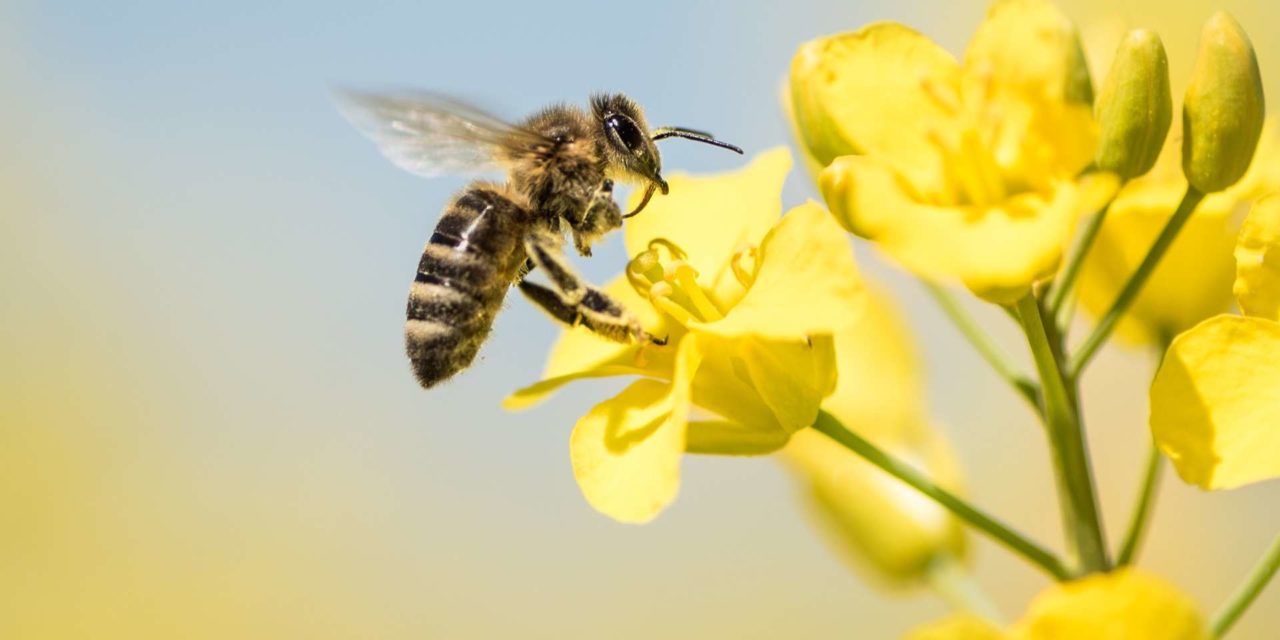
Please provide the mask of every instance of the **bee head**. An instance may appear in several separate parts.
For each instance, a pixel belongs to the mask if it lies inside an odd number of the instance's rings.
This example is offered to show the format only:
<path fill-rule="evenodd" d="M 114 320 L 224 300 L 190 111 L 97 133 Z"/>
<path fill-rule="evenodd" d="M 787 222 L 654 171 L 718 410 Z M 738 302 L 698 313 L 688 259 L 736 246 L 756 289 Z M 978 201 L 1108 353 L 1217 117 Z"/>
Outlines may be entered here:
<path fill-rule="evenodd" d="M 610 166 L 625 176 L 648 182 L 644 196 L 636 209 L 622 217 L 635 216 L 648 202 L 656 189 L 667 195 L 670 186 L 661 178 L 661 159 L 655 141 L 669 137 L 680 137 L 710 144 L 742 154 L 742 148 L 717 140 L 710 133 L 678 127 L 663 127 L 651 132 L 638 105 L 622 94 L 600 94 L 592 97 L 591 103 L 593 114 L 599 124 L 605 151 Z"/>
<path fill-rule="evenodd" d="M 621 94 L 601 94 L 592 97 L 591 103 L 593 115 L 599 125 L 607 160 L 612 168 L 624 178 L 629 178 L 647 183 L 661 190 L 665 195 L 668 191 L 668 186 L 661 176 L 661 159 L 640 107 L 632 100 Z"/>

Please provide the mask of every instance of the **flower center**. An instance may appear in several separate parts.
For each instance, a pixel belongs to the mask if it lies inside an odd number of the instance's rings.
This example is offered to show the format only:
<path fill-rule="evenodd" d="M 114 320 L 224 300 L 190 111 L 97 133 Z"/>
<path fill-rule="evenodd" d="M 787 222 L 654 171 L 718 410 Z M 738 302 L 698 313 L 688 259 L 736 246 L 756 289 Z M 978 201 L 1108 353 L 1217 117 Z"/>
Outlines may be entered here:
<path fill-rule="evenodd" d="M 628 279 L 637 292 L 648 298 L 655 308 L 683 325 L 687 325 L 691 322 L 713 322 L 724 318 L 724 313 L 707 294 L 697 281 L 698 272 L 687 262 L 687 255 L 680 247 L 668 240 L 660 238 L 651 241 L 647 250 L 636 255 L 628 264 L 626 271 Z"/>
<path fill-rule="evenodd" d="M 935 127 L 926 132 L 928 140 L 942 158 L 942 167 L 949 190 L 942 196 L 950 202 L 938 203 L 983 206 L 995 204 L 1003 200 L 1007 195 L 1003 172 L 988 141 L 996 138 L 994 134 L 983 130 L 978 116 L 965 107 L 965 101 L 955 90 L 930 78 L 923 78 L 920 83 L 924 91 L 939 108 L 954 118 L 948 128 Z M 991 88 L 990 78 L 979 84 L 979 94 L 973 102 L 982 106 L 979 110 L 985 110 Z"/>

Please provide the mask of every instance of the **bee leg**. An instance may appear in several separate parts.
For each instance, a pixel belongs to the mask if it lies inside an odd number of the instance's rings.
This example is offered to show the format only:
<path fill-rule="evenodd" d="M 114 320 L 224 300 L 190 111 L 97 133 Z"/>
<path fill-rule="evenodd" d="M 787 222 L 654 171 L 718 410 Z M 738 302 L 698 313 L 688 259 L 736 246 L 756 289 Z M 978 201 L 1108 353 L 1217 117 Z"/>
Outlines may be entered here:
<path fill-rule="evenodd" d="M 582 256 L 590 256 L 592 244 L 605 234 L 622 225 L 622 214 L 613 196 L 613 180 L 606 179 L 593 195 L 584 212 L 582 219 L 571 222 L 572 231 L 575 247 Z"/>
<path fill-rule="evenodd" d="M 552 286 L 548 287 L 522 279 L 518 285 L 523 294 L 554 318 L 571 326 L 583 325 L 604 338 L 625 343 L 634 341 L 660 343 L 656 338 L 643 331 L 637 319 L 607 294 L 585 282 L 563 261 L 556 239 L 545 234 L 536 234 L 525 239 L 526 249 L 534 264 L 547 274 Z"/>

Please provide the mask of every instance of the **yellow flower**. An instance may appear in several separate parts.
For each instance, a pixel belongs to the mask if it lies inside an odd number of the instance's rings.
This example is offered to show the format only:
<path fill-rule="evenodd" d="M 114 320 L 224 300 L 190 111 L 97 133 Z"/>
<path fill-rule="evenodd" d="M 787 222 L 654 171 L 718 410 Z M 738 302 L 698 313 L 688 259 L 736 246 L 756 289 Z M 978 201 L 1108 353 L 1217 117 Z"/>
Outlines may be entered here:
<path fill-rule="evenodd" d="M 1184 481 L 1209 489 L 1225 489 L 1280 476 L 1280 364 L 1280 257 L 1280 196 L 1272 196 L 1255 204 L 1242 229 L 1236 255 L 1239 261 L 1235 289 L 1245 316 L 1219 315 L 1203 322 L 1174 339 L 1152 384 L 1150 423 L 1154 438 Z"/>
<path fill-rule="evenodd" d="M 823 434 L 809 429 L 795 433 L 781 455 L 803 482 L 816 515 L 833 545 L 859 569 L 865 568 L 889 586 L 905 586 L 918 582 L 939 557 L 963 558 L 966 550 L 963 527 L 946 509 L 883 472 Z M 883 292 L 868 288 L 865 312 L 857 323 L 834 335 L 839 379 L 835 392 L 825 400 L 822 407 L 848 426 L 901 459 L 916 462 L 945 487 L 958 492 L 959 468 L 947 444 L 925 419 L 918 359 L 900 313 Z"/>
<path fill-rule="evenodd" d="M 885 23 L 806 43 L 792 62 L 790 103 L 803 146 L 819 165 L 826 165 L 818 182 L 831 210 L 848 230 L 871 240 L 911 270 L 930 279 L 958 278 L 976 294 L 995 302 L 1008 303 L 1024 295 L 1035 282 L 1054 274 L 1079 213 L 1094 209 L 1115 187 L 1109 174 L 1077 178 L 1094 156 L 1097 134 L 1090 103 L 1087 78 L 1076 30 L 1051 4 L 1038 0 L 1008 0 L 995 3 L 961 62 L 922 35 L 899 24 Z"/>
<path fill-rule="evenodd" d="M 1006 640 L 1010 638 L 1009 634 L 989 621 L 968 613 L 958 613 L 938 621 L 925 624 L 911 630 L 903 636 L 904 640 Z"/>
<path fill-rule="evenodd" d="M 625 227 L 625 244 L 632 259 L 624 276 L 604 288 L 637 315 L 648 334 L 667 337 L 665 346 L 609 343 L 582 328 L 567 329 L 551 352 L 543 380 L 516 392 L 504 403 L 512 410 L 529 406 L 575 379 L 624 375 L 641 377 L 617 395 L 596 406 L 576 424 L 569 445 L 574 474 L 589 504 L 621 522 L 644 522 L 656 516 L 677 494 L 682 453 L 763 454 L 784 446 L 793 432 L 810 425 L 837 380 L 832 335 L 855 321 L 862 300 L 859 276 L 845 235 L 820 206 L 806 203 L 779 219 L 781 186 L 792 163 L 785 148 L 764 153 L 741 171 L 710 177 L 672 176 L 670 195 L 656 200 Z"/>
<path fill-rule="evenodd" d="M 1280 190 L 1280 126 L 1269 120 L 1250 169 L 1240 181 L 1224 191 L 1210 195 L 1201 202 L 1115 330 L 1121 340 L 1135 344 L 1161 344 L 1212 315 L 1226 311 L 1230 307 L 1235 264 L 1232 254 L 1240 216 L 1254 199 L 1264 194 Z M 1118 195 L 1080 271 L 1078 289 L 1081 306 L 1096 317 L 1106 312 L 1177 206 L 1188 185 L 1180 167 L 1179 141 L 1170 139 L 1152 172 L 1127 184 Z"/>
<path fill-rule="evenodd" d="M 1095 574 L 1074 582 L 1055 585 L 1038 595 L 1029 606 L 1026 614 L 1015 628 L 1015 637 L 1029 640 L 1072 639 L 1105 640 L 1124 640 L 1138 638 L 1149 640 L 1193 640 L 1208 639 L 1209 635 L 1193 601 L 1167 582 L 1137 570 L 1123 569 L 1109 574 Z"/>
<path fill-rule="evenodd" d="M 1034 599 L 1023 618 L 1008 631 L 1001 631 L 989 623 L 967 616 L 957 616 L 917 629 L 905 637 L 915 640 L 956 640 L 976 638 L 999 640 L 1126 640 L 1140 638 L 1144 640 L 1207 640 L 1210 636 L 1193 601 L 1163 580 L 1133 569 L 1122 569 L 1109 574 L 1095 574 L 1073 582 L 1053 585 Z"/>

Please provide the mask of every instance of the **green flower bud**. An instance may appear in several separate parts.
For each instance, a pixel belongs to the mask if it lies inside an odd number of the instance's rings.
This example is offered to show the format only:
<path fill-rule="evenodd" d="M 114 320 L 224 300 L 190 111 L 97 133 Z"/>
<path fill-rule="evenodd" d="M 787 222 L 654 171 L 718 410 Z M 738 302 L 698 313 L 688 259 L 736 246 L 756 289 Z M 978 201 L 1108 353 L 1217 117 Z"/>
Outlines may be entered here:
<path fill-rule="evenodd" d="M 1078 31 L 1073 28 L 1068 56 L 1067 75 L 1064 96 L 1068 102 L 1090 105 L 1094 102 L 1094 88 L 1085 53 Z"/>
<path fill-rule="evenodd" d="M 1264 96 L 1258 63 L 1251 43 L 1238 22 L 1228 14 L 1220 11 L 1212 16 L 1204 27 L 1191 81 L 1184 100 L 1182 161 L 1184 173 L 1192 186 L 1206 194 L 1222 190 L 1238 181 L 1250 164 L 1260 136 L 1265 114 Z"/>
<path fill-rule="evenodd" d="M 1101 137 L 1096 159 L 1097 168 L 1115 173 L 1124 180 L 1146 174 L 1155 164 L 1171 124 L 1172 108 L 1167 56 L 1160 39 L 1153 31 L 1138 29 L 1128 33 L 1120 44 L 1096 105 L 1096 113 L 1101 129 Z"/>

